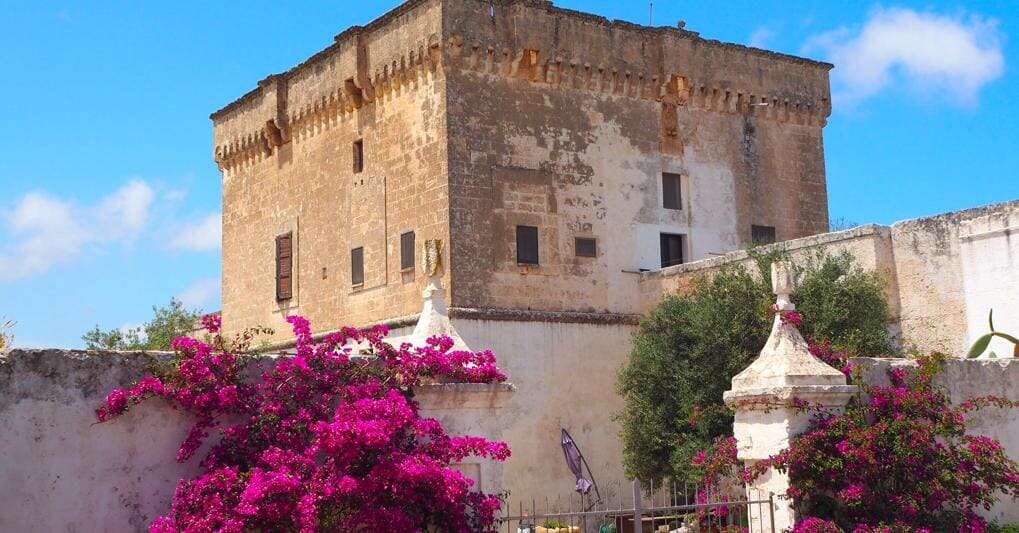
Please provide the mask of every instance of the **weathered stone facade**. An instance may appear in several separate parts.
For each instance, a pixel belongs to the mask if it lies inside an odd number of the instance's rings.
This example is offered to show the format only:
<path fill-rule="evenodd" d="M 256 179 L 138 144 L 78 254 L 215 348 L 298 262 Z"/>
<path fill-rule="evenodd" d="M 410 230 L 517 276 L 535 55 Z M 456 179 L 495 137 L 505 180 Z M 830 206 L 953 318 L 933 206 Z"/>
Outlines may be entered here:
<path fill-rule="evenodd" d="M 418 247 L 429 239 L 443 239 L 449 251 L 443 282 L 449 288 L 452 315 L 540 312 L 614 315 L 625 323 L 640 307 L 637 271 L 660 267 L 659 233 L 683 234 L 683 256 L 689 260 L 736 248 L 750 241 L 752 225 L 773 227 L 779 240 L 815 234 L 828 229 L 822 131 L 829 109 L 828 64 L 709 40 L 683 29 L 645 27 L 554 7 L 542 0 L 411 0 L 366 26 L 348 29 L 329 47 L 289 71 L 263 80 L 257 88 L 213 115 L 215 157 L 223 172 L 223 318 L 229 332 L 256 325 L 283 326 L 283 314 L 301 313 L 320 329 L 394 319 L 417 313 L 425 276 L 400 266 L 400 235 L 413 230 Z M 273 247 L 275 236 L 294 234 L 293 297 L 276 301 Z M 537 226 L 539 265 L 517 265 L 515 226 Z M 681 209 L 662 208 L 662 172 L 681 175 Z M 364 284 L 351 286 L 351 249 L 364 250 Z M 595 257 L 577 257 L 574 237 L 596 238 Z M 363 139 L 364 170 L 356 173 L 352 144 Z"/>

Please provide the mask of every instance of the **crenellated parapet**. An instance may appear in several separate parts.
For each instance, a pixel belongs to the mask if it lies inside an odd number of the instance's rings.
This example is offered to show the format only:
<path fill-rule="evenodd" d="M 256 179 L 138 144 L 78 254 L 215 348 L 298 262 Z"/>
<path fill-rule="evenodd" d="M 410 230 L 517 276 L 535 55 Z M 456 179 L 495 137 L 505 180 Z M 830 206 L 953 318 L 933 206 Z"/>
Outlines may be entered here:
<path fill-rule="evenodd" d="M 442 57 L 438 36 L 432 35 L 429 39 L 373 68 L 366 66 L 347 70 L 339 69 L 317 81 L 313 95 L 305 93 L 296 103 L 288 97 L 288 89 L 293 79 L 286 74 L 273 75 L 259 85 L 261 101 L 269 101 L 264 110 L 254 106 L 229 110 L 234 115 L 254 114 L 263 116 L 266 121 L 246 120 L 248 128 L 218 140 L 215 149 L 215 161 L 224 169 L 247 163 L 272 154 L 274 148 L 290 141 L 291 137 L 301 138 L 312 135 L 325 125 L 348 117 L 366 105 L 384 105 L 394 96 L 421 81 L 433 77 L 441 67 Z M 214 120 L 229 120 L 229 117 L 214 116 Z M 343 63 L 341 57 L 335 63 Z"/>
<path fill-rule="evenodd" d="M 514 49 L 477 42 L 466 42 L 462 36 L 456 35 L 447 39 L 446 45 L 450 66 L 473 74 L 527 81 L 557 89 L 582 91 L 620 97 L 656 101 L 698 110 L 722 113 L 751 115 L 770 120 L 807 125 L 824 126 L 831 110 L 829 99 L 825 96 L 797 96 L 758 94 L 728 84 L 722 85 L 690 78 L 682 73 L 659 74 L 651 71 L 623 70 L 608 61 L 587 60 L 546 53 L 536 49 Z"/>
<path fill-rule="evenodd" d="M 675 27 L 649 27 L 559 8 L 545 0 L 410 0 L 365 26 L 354 26 L 336 36 L 333 44 L 291 69 L 262 80 L 255 89 L 211 115 L 214 122 L 214 158 L 223 170 L 258 161 L 294 138 L 304 138 L 349 117 L 367 105 L 383 105 L 404 91 L 445 72 L 447 68 L 474 76 L 515 80 L 563 91 L 575 91 L 661 103 L 667 117 L 674 117 L 677 108 L 754 117 L 778 122 L 823 127 L 831 110 L 827 73 L 831 64 L 701 38 L 698 33 Z"/>

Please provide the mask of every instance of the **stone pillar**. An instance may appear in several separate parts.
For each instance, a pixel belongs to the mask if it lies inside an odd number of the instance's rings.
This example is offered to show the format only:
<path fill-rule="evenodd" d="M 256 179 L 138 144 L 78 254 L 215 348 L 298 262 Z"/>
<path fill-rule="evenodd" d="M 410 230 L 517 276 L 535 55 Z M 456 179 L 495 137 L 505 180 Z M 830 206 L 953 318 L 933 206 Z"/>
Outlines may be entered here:
<path fill-rule="evenodd" d="M 775 318 L 770 336 L 759 356 L 752 364 L 732 379 L 732 388 L 724 394 L 725 403 L 735 411 L 734 433 L 737 441 L 738 457 L 748 465 L 768 458 L 788 448 L 791 439 L 805 430 L 811 418 L 811 413 L 802 411 L 794 405 L 800 400 L 832 409 L 841 409 L 857 391 L 857 387 L 848 385 L 845 375 L 811 355 L 806 342 L 792 323 L 782 320 L 781 312 L 796 310 L 789 299 L 794 280 L 789 264 L 775 263 L 772 267 L 772 281 L 777 300 Z M 775 532 L 790 529 L 796 520 L 791 500 L 786 497 L 789 481 L 787 474 L 772 470 L 750 485 L 748 491 L 752 500 L 767 499 L 772 492 L 775 496 L 774 517 Z M 755 522 L 763 518 L 764 523 L 752 524 L 751 531 L 769 531 L 768 517 L 753 517 Z"/>
<path fill-rule="evenodd" d="M 428 278 L 426 286 L 422 291 L 423 305 L 416 326 L 407 341 L 416 346 L 424 345 L 429 337 L 444 335 L 450 337 L 454 342 L 453 350 L 470 350 L 451 322 L 445 297 L 445 289 L 442 284 L 441 253 L 442 244 L 440 240 L 430 240 L 425 242 L 422 265 L 423 272 Z"/>

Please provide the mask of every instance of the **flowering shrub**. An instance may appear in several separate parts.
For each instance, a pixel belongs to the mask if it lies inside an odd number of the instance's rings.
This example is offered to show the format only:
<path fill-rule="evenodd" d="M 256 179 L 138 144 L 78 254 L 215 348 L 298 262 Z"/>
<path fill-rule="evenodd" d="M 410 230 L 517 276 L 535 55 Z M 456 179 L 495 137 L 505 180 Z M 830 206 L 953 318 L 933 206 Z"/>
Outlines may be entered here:
<path fill-rule="evenodd" d="M 966 434 L 966 414 L 984 406 L 1014 407 L 1013 401 L 992 397 L 974 398 L 952 407 L 947 394 L 932 382 L 946 359 L 941 355 L 920 357 L 915 373 L 898 366 L 889 371 L 890 386 L 862 384 L 864 395 L 850 403 L 844 414 L 817 413 L 807 431 L 795 439 L 788 450 L 769 460 L 772 466 L 789 473 L 792 487 L 789 492 L 802 514 L 827 518 L 851 531 L 983 531 L 987 524 L 974 511 L 992 506 L 999 491 L 1007 495 L 1019 495 L 1019 464 L 1009 458 L 996 439 Z"/>
<path fill-rule="evenodd" d="M 809 406 L 816 414 L 807 430 L 791 442 L 790 448 L 750 469 L 742 467 L 735 454 L 735 441 L 721 438 L 713 447 L 697 455 L 694 462 L 703 469 L 705 487 L 712 487 L 727 476 L 751 481 L 772 467 L 789 473 L 791 486 L 788 491 L 800 516 L 804 516 L 794 528 L 793 533 L 824 533 L 846 531 L 855 533 L 944 531 L 983 532 L 988 524 L 974 511 L 992 506 L 997 491 L 1009 495 L 1019 495 L 1019 464 L 1008 457 L 996 439 L 966 434 L 966 414 L 983 407 L 1015 408 L 1016 402 L 996 397 L 972 398 L 953 407 L 945 392 L 932 383 L 946 359 L 941 355 L 920 357 L 915 373 L 898 366 L 889 371 L 890 386 L 862 384 L 863 395 L 851 401 L 844 414 L 834 414 Z M 811 352 L 837 364 L 842 356 L 827 345 L 811 346 Z"/>
<path fill-rule="evenodd" d="M 158 517 L 149 528 L 152 532 L 331 531 L 375 531 L 416 532 L 432 527 L 451 532 L 491 530 L 500 502 L 497 496 L 470 491 L 473 481 L 449 466 L 471 455 L 503 461 L 511 454 L 505 444 L 471 436 L 449 437 L 437 420 L 420 418 L 411 388 L 429 379 L 481 383 L 505 381 L 491 352 L 452 351 L 453 341 L 447 337 L 432 337 L 424 347 L 385 344 L 386 328 L 381 326 L 365 329 L 347 328 L 314 341 L 307 319 L 290 316 L 296 340 L 296 355 L 281 357 L 256 381 L 245 380 L 239 346 L 245 347 L 249 334 L 228 345 L 219 334 L 208 343 L 180 336 L 173 341 L 178 363 L 158 376 L 147 376 L 128 389 L 114 389 L 96 412 L 100 422 L 108 421 L 149 397 L 161 397 L 197 419 L 178 451 L 177 461 L 189 460 L 216 428 L 220 437 L 201 462 L 202 474 L 178 483 L 169 515 Z M 221 326 L 219 316 L 206 316 L 202 326 L 215 335 Z M 359 357 L 355 345 L 367 347 L 373 357 Z"/>

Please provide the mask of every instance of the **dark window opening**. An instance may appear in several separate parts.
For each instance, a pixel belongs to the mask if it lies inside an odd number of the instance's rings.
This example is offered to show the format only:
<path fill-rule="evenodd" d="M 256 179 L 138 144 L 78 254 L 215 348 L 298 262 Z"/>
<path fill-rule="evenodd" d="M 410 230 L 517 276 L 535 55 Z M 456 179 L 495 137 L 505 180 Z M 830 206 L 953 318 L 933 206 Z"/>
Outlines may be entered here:
<path fill-rule="evenodd" d="M 364 284 L 364 254 L 363 247 L 359 247 L 351 250 L 351 284 L 354 286 L 359 286 Z"/>
<path fill-rule="evenodd" d="M 661 253 L 661 265 L 663 268 L 684 263 L 683 250 L 683 244 L 684 236 L 679 234 L 670 234 L 660 233 Z"/>
<path fill-rule="evenodd" d="M 293 237 L 292 233 L 287 233 L 276 237 L 276 248 L 275 252 L 276 260 L 276 297 L 277 301 L 284 301 L 292 298 L 293 284 Z"/>
<path fill-rule="evenodd" d="M 669 173 L 662 173 L 663 195 L 663 207 L 666 209 L 678 210 L 682 209 L 681 175 Z"/>
<path fill-rule="evenodd" d="M 776 242 L 776 231 L 775 227 L 767 226 L 751 225 L 752 234 L 751 236 L 753 245 L 762 245 L 771 244 Z"/>
<path fill-rule="evenodd" d="M 415 233 L 412 231 L 401 234 L 400 239 L 401 250 L 400 255 L 400 262 L 401 270 L 411 269 L 414 267 L 415 245 Z"/>
<path fill-rule="evenodd" d="M 539 264 L 538 243 L 538 228 L 531 226 L 516 226 L 517 264 L 530 264 L 535 265 Z"/>
<path fill-rule="evenodd" d="M 364 168 L 364 147 L 363 140 L 358 140 L 353 143 L 353 172 L 358 173 L 362 172 Z"/>
<path fill-rule="evenodd" d="M 575 253 L 577 257 L 597 257 L 597 244 L 596 239 L 592 238 L 577 237 L 575 240 Z"/>

